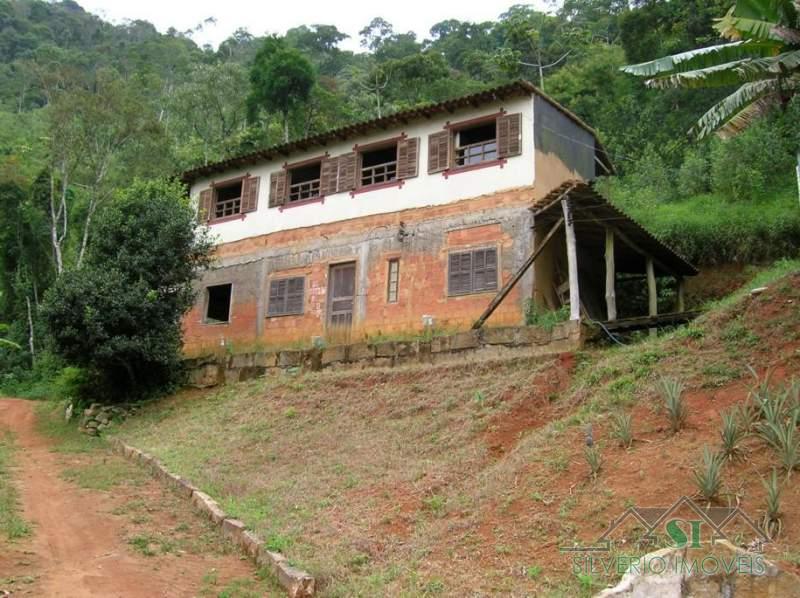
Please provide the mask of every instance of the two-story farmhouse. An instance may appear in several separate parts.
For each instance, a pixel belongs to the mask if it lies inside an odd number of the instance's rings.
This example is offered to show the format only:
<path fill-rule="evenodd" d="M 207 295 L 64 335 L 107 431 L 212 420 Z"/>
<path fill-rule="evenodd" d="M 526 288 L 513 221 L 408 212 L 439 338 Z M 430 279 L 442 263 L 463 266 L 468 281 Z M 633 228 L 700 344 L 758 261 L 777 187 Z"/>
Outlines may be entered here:
<path fill-rule="evenodd" d="M 589 181 L 613 168 L 594 132 L 582 121 L 527 82 L 516 82 L 475 94 L 386 116 L 191 170 L 184 174 L 201 219 L 218 238 L 217 265 L 203 276 L 196 305 L 185 319 L 185 343 L 189 351 L 226 342 L 280 344 L 311 341 L 314 336 L 333 340 L 419 330 L 428 325 L 447 329 L 468 328 L 534 250 L 534 239 L 549 231 L 534 229 L 535 207 L 548 208 L 548 194 L 568 181 Z M 575 229 L 572 216 L 531 269 L 526 271 L 492 316 L 491 324 L 521 324 L 528 300 L 552 309 L 577 296 L 577 277 L 565 295 L 571 274 L 579 276 L 567 247 Z M 693 274 L 692 268 L 646 233 L 640 237 L 646 251 L 664 255 L 655 264 L 669 274 Z M 592 242 L 577 248 L 588 257 L 579 274 L 591 282 L 596 257 L 603 277 L 603 240 L 598 248 Z M 580 298 L 587 308 L 596 311 L 605 291 L 601 288 Z M 632 259 L 631 268 L 645 268 Z"/>

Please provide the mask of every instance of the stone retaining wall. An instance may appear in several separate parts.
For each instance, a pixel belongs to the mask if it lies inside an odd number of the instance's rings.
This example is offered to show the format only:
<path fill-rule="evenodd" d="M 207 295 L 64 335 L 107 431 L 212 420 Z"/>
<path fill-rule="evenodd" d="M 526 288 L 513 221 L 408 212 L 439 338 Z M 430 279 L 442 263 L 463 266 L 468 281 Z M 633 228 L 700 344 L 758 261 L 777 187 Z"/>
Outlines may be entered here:
<path fill-rule="evenodd" d="M 291 598 L 305 598 L 313 596 L 315 592 L 315 579 L 311 575 L 292 566 L 283 554 L 268 550 L 263 540 L 246 528 L 244 523 L 236 519 L 228 517 L 215 500 L 195 487 L 190 481 L 168 471 L 158 459 L 115 438 L 111 440 L 113 448 L 120 454 L 131 461 L 149 470 L 156 478 L 165 483 L 186 499 L 191 501 L 194 507 L 221 529 L 222 534 L 260 567 L 268 567 L 276 577 L 279 583 Z"/>
<path fill-rule="evenodd" d="M 189 385 L 201 388 L 250 379 L 274 371 L 295 367 L 300 367 L 314 371 L 326 368 L 373 367 L 389 367 L 414 363 L 433 364 L 469 358 L 476 359 L 487 359 L 518 356 L 543 356 L 575 351 L 582 347 L 587 337 L 587 329 L 577 321 L 568 321 L 557 324 L 550 331 L 537 327 L 507 327 L 472 330 L 448 336 L 435 337 L 431 340 L 368 342 L 301 350 L 265 351 L 234 354 L 222 357 L 213 355 L 185 360 Z"/>

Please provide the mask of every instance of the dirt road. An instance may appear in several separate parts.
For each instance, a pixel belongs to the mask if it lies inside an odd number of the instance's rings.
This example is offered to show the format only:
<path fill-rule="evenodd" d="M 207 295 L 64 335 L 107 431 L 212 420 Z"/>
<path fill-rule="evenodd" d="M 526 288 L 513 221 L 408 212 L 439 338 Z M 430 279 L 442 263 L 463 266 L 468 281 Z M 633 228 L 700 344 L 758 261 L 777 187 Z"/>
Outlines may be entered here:
<path fill-rule="evenodd" d="M 120 484 L 108 491 L 83 488 L 63 478 L 65 467 L 103 467 L 112 459 L 118 469 L 130 466 L 117 457 L 98 450 L 92 455 L 64 455 L 53 452 L 51 441 L 36 432 L 34 406 L 30 401 L 0 398 L 0 430 L 12 429 L 16 439 L 14 478 L 19 486 L 24 518 L 33 526 L 31 537 L 7 546 L 0 540 L 0 590 L 13 590 L 15 595 L 80 598 L 87 597 L 174 597 L 216 595 L 224 584 L 236 578 L 252 584 L 253 568 L 236 554 L 225 554 L 224 545 L 218 546 L 206 524 L 183 503 L 151 479 L 140 477 L 137 485 Z M 166 531 L 181 541 L 161 540 L 166 550 L 133 550 L 131 543 L 131 534 L 138 534 L 147 549 L 147 539 Z M 140 513 L 132 518 L 124 515 L 136 512 L 136 506 Z M 141 474 L 132 470 L 131 476 Z"/>

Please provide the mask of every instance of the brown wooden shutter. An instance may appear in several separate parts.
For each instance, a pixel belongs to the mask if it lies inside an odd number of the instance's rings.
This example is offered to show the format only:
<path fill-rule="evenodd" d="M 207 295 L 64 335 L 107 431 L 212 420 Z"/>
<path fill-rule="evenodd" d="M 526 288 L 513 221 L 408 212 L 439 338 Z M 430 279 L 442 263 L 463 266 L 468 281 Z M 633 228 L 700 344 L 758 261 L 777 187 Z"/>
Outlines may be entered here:
<path fill-rule="evenodd" d="M 272 316 L 277 315 L 282 315 L 285 311 L 285 300 L 287 283 L 287 279 L 270 280 L 268 307 L 268 315 Z"/>
<path fill-rule="evenodd" d="M 305 277 L 297 277 L 288 279 L 286 301 L 286 314 L 302 314 L 304 309 L 304 297 Z"/>
<path fill-rule="evenodd" d="M 338 159 L 339 165 L 339 177 L 338 192 L 349 191 L 356 189 L 357 179 L 357 156 L 355 152 L 341 155 Z"/>
<path fill-rule="evenodd" d="M 446 130 L 429 135 L 428 140 L 428 173 L 433 173 L 445 170 L 450 167 L 450 146 L 452 138 L 452 133 L 448 130 Z"/>
<path fill-rule="evenodd" d="M 498 157 L 505 158 L 518 155 L 522 153 L 521 126 L 521 113 L 515 113 L 498 117 L 497 122 L 498 150 Z"/>
<path fill-rule="evenodd" d="M 320 195 L 324 196 L 336 194 L 338 190 L 338 182 L 339 158 L 326 158 L 322 160 L 320 171 Z"/>
<path fill-rule="evenodd" d="M 473 282 L 471 291 L 476 292 L 497 289 L 497 250 L 493 248 L 473 251 L 472 264 L 472 276 Z"/>
<path fill-rule="evenodd" d="M 417 176 L 418 170 L 419 138 L 407 138 L 398 141 L 398 179 L 405 179 Z"/>
<path fill-rule="evenodd" d="M 270 178 L 269 208 L 272 208 L 284 205 L 286 201 L 287 191 L 287 171 L 283 169 L 279 171 L 271 173 Z"/>
<path fill-rule="evenodd" d="M 198 211 L 197 215 L 198 223 L 206 223 L 210 220 L 212 215 L 213 191 L 210 187 L 201 191 L 199 195 L 198 206 Z"/>
<path fill-rule="evenodd" d="M 247 176 L 242 183 L 242 205 L 241 212 L 244 213 L 252 212 L 257 210 L 260 177 Z"/>
<path fill-rule="evenodd" d="M 460 252 L 449 254 L 448 281 L 448 294 L 453 295 L 463 294 L 471 292 L 472 288 L 472 252 Z"/>

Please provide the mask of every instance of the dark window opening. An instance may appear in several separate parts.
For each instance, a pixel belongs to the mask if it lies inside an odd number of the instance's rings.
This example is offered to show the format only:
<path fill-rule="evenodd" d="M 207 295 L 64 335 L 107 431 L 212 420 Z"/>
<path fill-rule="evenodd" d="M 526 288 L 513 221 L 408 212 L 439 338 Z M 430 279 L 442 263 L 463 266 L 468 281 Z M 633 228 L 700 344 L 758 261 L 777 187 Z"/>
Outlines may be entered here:
<path fill-rule="evenodd" d="M 448 277 L 448 295 L 458 295 L 497 290 L 497 250 L 492 248 L 453 253 L 449 254 Z"/>
<path fill-rule="evenodd" d="M 361 153 L 361 177 L 360 182 L 361 186 L 367 186 L 392 181 L 397 178 L 397 145 L 395 144 L 390 146 L 374 150 Z"/>
<path fill-rule="evenodd" d="M 270 281 L 269 291 L 268 316 L 277 316 L 302 314 L 304 306 L 304 297 L 305 277 L 295 277 L 291 278 L 278 279 Z"/>
<path fill-rule="evenodd" d="M 206 322 L 211 323 L 226 323 L 230 321 L 230 316 L 232 289 L 232 284 L 224 284 L 222 285 L 211 286 L 207 288 L 207 297 Z"/>
<path fill-rule="evenodd" d="M 391 303 L 395 303 L 398 301 L 399 289 L 399 258 L 389 259 L 388 266 L 388 277 L 387 298 L 387 302 Z"/>
<path fill-rule="evenodd" d="M 315 163 L 290 169 L 288 173 L 289 179 L 289 202 L 293 202 L 316 198 L 320 196 L 321 162 Z"/>
<path fill-rule="evenodd" d="M 238 214 L 241 212 L 242 180 L 223 186 L 215 187 L 214 218 L 220 218 Z"/>
<path fill-rule="evenodd" d="M 456 139 L 455 162 L 456 166 L 466 166 L 497 159 L 497 141 L 496 122 L 492 122 L 456 131 Z"/>

